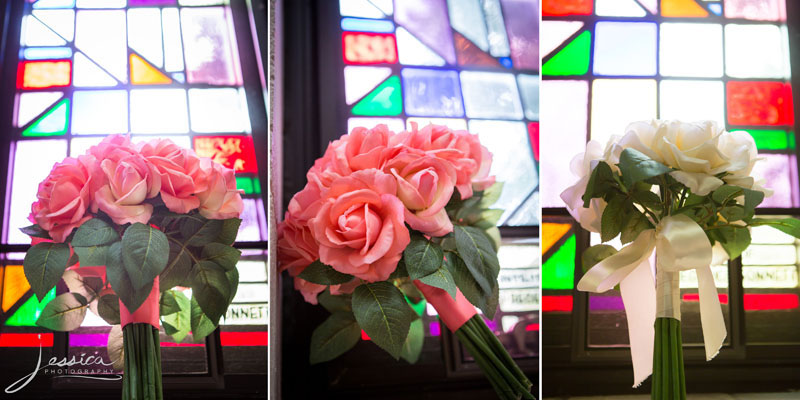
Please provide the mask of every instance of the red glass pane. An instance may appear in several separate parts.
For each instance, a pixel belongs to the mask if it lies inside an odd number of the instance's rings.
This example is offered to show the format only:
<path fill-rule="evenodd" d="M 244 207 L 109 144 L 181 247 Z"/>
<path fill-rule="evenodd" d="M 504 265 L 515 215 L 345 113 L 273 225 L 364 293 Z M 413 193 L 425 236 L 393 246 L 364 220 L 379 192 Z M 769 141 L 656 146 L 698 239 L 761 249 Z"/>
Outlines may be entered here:
<path fill-rule="evenodd" d="M 593 11 L 593 0 L 543 0 L 542 5 L 542 16 L 549 16 L 580 15 L 591 15 Z"/>
<path fill-rule="evenodd" d="M 0 347 L 53 347 L 53 333 L 44 333 L 40 334 L 34 333 L 0 333 Z"/>
<path fill-rule="evenodd" d="M 530 140 L 531 145 L 535 160 L 539 162 L 539 122 L 530 122 L 528 125 L 528 129 Z"/>
<path fill-rule="evenodd" d="M 558 295 L 550 296 L 546 295 L 542 297 L 542 303 L 541 308 L 542 312 L 571 312 L 573 307 L 573 299 L 571 295 Z"/>
<path fill-rule="evenodd" d="M 500 66 L 499 62 L 493 57 L 483 51 L 472 42 L 461 34 L 454 32 L 453 37 L 458 59 L 460 65 L 474 65 L 498 67 Z"/>
<path fill-rule="evenodd" d="M 727 83 L 727 104 L 728 122 L 732 125 L 793 125 L 794 121 L 793 106 L 791 85 L 787 83 L 775 82 L 731 81 Z"/>
<path fill-rule="evenodd" d="M 397 63 L 397 51 L 395 38 L 394 34 L 363 33 L 345 32 L 342 38 L 344 51 L 343 52 L 344 61 L 349 64 L 364 64 L 393 63 Z"/>
<path fill-rule="evenodd" d="M 62 87 L 69 86 L 71 82 L 71 60 L 60 60 L 58 61 L 24 61 L 19 63 L 17 77 L 17 88 L 23 88 L 27 89 L 34 88 L 39 88 Z"/>
<path fill-rule="evenodd" d="M 252 136 L 200 136 L 194 138 L 193 145 L 194 150 L 199 156 L 212 158 L 213 160 L 233 169 L 237 172 L 254 173 L 258 172 Z"/>
<path fill-rule="evenodd" d="M 222 346 L 268 346 L 268 333 L 264 331 L 261 332 L 220 332 Z"/>

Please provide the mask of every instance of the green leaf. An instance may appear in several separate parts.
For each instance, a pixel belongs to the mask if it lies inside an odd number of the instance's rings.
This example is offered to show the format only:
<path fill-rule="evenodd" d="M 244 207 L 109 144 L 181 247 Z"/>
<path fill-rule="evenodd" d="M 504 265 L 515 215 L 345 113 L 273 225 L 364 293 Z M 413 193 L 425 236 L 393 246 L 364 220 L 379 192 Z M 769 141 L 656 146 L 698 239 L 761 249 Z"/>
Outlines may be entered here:
<path fill-rule="evenodd" d="M 585 250 L 582 256 L 582 267 L 584 272 L 588 271 L 588 270 L 601 261 L 617 253 L 617 248 L 616 250 L 613 246 L 602 244 L 592 246 Z"/>
<path fill-rule="evenodd" d="M 331 267 L 322 263 L 318 260 L 316 260 L 303 270 L 298 276 L 300 278 L 310 282 L 322 285 L 332 285 L 341 284 L 349 282 L 353 279 L 353 275 L 344 274 L 335 270 Z"/>
<path fill-rule="evenodd" d="M 466 227 L 455 225 L 454 231 L 458 252 L 477 283 L 480 285 L 484 292 L 488 293 L 492 291 L 492 282 L 496 282 L 500 267 L 497 255 L 491 242 L 484 232 L 479 229 L 471 227 Z"/>
<path fill-rule="evenodd" d="M 601 219 L 601 238 L 602 242 L 607 242 L 619 235 L 623 227 L 623 219 L 627 211 L 630 211 L 630 204 L 629 199 L 623 196 L 616 196 L 611 199 L 604 210 Z"/>
<path fill-rule="evenodd" d="M 20 227 L 20 231 L 32 237 L 42 238 L 47 239 L 52 239 L 47 231 L 42 228 L 37 224 L 25 227 L 21 228 Z"/>
<path fill-rule="evenodd" d="M 470 225 L 483 229 L 488 229 L 496 226 L 499 220 L 503 214 L 505 210 L 501 209 L 485 209 L 479 214 L 479 218 Z"/>
<path fill-rule="evenodd" d="M 589 204 L 592 198 L 599 197 L 603 197 L 616 183 L 614 178 L 614 174 L 608 164 L 601 161 L 597 165 L 592 171 L 590 178 L 587 184 L 587 188 L 582 197 L 584 201 L 584 207 L 589 207 Z"/>
<path fill-rule="evenodd" d="M 164 270 L 169 258 L 169 246 L 167 237 L 161 231 L 144 224 L 136 223 L 127 228 L 122 238 L 122 260 L 133 287 L 138 290 L 149 284 Z"/>
<path fill-rule="evenodd" d="M 189 333 L 192 329 L 191 324 L 191 301 L 181 291 L 173 290 L 162 293 L 162 300 L 165 294 L 169 293 L 168 297 L 174 302 L 177 310 L 166 315 L 162 312 L 162 320 L 164 327 L 166 333 L 171 336 L 176 343 L 180 343 Z"/>
<path fill-rule="evenodd" d="M 424 337 L 423 324 L 421 319 L 417 319 L 412 322 L 410 326 L 408 335 L 403 345 L 400 357 L 402 358 L 411 364 L 415 364 L 418 360 L 421 353 L 424 341 Z"/>
<path fill-rule="evenodd" d="M 757 226 L 766 225 L 790 235 L 796 238 L 800 238 L 800 220 L 793 218 L 782 218 L 778 219 L 762 218 L 755 218 L 750 221 L 750 226 Z"/>
<path fill-rule="evenodd" d="M 226 270 L 236 269 L 235 268 L 241 256 L 241 251 L 228 245 L 213 242 L 205 245 L 202 250 L 201 257 L 202 259 L 212 261 L 216 263 Z"/>
<path fill-rule="evenodd" d="M 82 295 L 90 303 L 96 298 L 103 287 L 103 280 L 99 277 L 82 276 L 74 268 L 63 273 L 62 278 L 70 292 Z"/>
<path fill-rule="evenodd" d="M 736 204 L 734 205 L 730 205 L 725 207 L 720 210 L 720 213 L 725 220 L 730 221 L 737 221 L 742 220 L 746 217 L 744 207 L 740 205 Z"/>
<path fill-rule="evenodd" d="M 70 255 L 69 245 L 65 243 L 48 243 L 40 243 L 30 248 L 25 256 L 23 263 L 25 275 L 32 289 L 39 301 L 42 301 L 50 290 L 58 283 L 67 267 L 67 265 Z"/>
<path fill-rule="evenodd" d="M 495 182 L 494 184 L 481 193 L 481 200 L 479 204 L 479 208 L 489 208 L 495 204 L 499 198 L 502 193 L 504 182 Z"/>
<path fill-rule="evenodd" d="M 226 306 L 226 310 L 227 312 L 227 307 L 231 304 L 238 290 L 238 286 L 240 277 L 238 269 L 234 268 L 233 269 L 226 271 L 225 274 L 229 284 L 230 292 Z"/>
<path fill-rule="evenodd" d="M 116 325 L 120 324 L 120 314 L 119 297 L 113 293 L 101 295 L 98 299 L 98 303 L 97 307 L 99 316 L 105 321 L 111 325 Z"/>
<path fill-rule="evenodd" d="M 751 244 L 751 238 L 749 229 L 746 227 L 737 228 L 726 226 L 714 230 L 716 235 L 715 238 L 720 241 L 722 246 L 726 251 L 731 259 L 734 259 L 740 256 L 743 251 Z"/>
<path fill-rule="evenodd" d="M 75 254 L 77 254 L 82 267 L 93 266 L 102 266 L 106 265 L 106 259 L 110 245 L 104 245 L 96 246 L 83 247 L 73 247 Z"/>
<path fill-rule="evenodd" d="M 181 308 L 176 297 L 178 295 L 184 296 L 181 292 L 174 290 L 169 290 L 161 293 L 160 297 L 159 306 L 159 311 L 161 316 L 169 315 L 181 311 Z"/>
<path fill-rule="evenodd" d="M 186 286 L 190 285 L 189 279 L 192 267 L 192 257 L 187 249 L 180 244 L 170 240 L 169 245 L 170 251 L 169 256 L 169 260 L 166 266 L 159 276 L 160 290 L 165 291 L 177 286 Z"/>
<path fill-rule="evenodd" d="M 152 281 L 144 287 L 140 289 L 136 289 L 132 286 L 130 278 L 122 262 L 122 242 L 114 242 L 110 247 L 107 259 L 106 270 L 107 279 L 118 296 L 128 310 L 132 312 L 138 309 L 149 295 L 152 289 L 153 281 Z"/>
<path fill-rule="evenodd" d="M 193 293 L 190 304 L 190 314 L 192 338 L 194 343 L 201 343 L 205 338 L 217 328 L 218 319 L 214 321 L 209 318 L 198 304 L 197 299 Z"/>
<path fill-rule="evenodd" d="M 419 279 L 432 273 L 439 269 L 443 260 L 443 252 L 440 246 L 426 239 L 422 235 L 414 233 L 411 237 L 411 241 L 403 252 L 406 268 L 411 279 Z"/>
<path fill-rule="evenodd" d="M 318 296 L 318 301 L 329 313 L 344 312 L 352 312 L 351 297 L 349 294 L 337 295 L 332 295 L 329 289 L 327 289 Z"/>
<path fill-rule="evenodd" d="M 493 318 L 497 308 L 497 301 L 499 294 L 499 290 L 496 280 L 493 280 L 493 284 L 490 291 L 484 291 L 475 279 L 462 259 L 454 253 L 449 253 L 446 257 L 444 265 L 450 272 L 457 286 L 467 299 L 471 303 L 480 309 L 488 318 Z"/>
<path fill-rule="evenodd" d="M 632 192 L 631 195 L 634 201 L 647 208 L 655 212 L 659 212 L 663 209 L 663 205 L 659 196 L 648 189 L 649 190 L 640 190 Z M 648 187 L 651 185 L 645 185 Z"/>
<path fill-rule="evenodd" d="M 402 351 L 402 347 L 407 336 L 410 324 L 417 316 L 407 303 L 402 293 L 393 285 L 384 281 L 372 283 L 366 283 L 359 286 L 353 291 L 352 304 L 353 312 L 358 323 L 375 344 L 387 351 L 393 358 L 398 359 Z"/>
<path fill-rule="evenodd" d="M 391 280 L 390 281 L 395 279 L 404 278 L 409 276 L 405 263 L 404 259 L 401 256 L 401 259 L 399 260 L 396 268 L 389 277 L 388 280 Z"/>
<path fill-rule="evenodd" d="M 210 261 L 199 261 L 193 269 L 192 284 L 192 289 L 193 297 L 196 298 L 203 311 L 211 320 L 216 321 L 225 313 L 230 295 L 230 285 L 224 270 L 215 263 Z"/>
<path fill-rule="evenodd" d="M 71 243 L 73 247 L 86 247 L 106 245 L 121 239 L 113 227 L 103 220 L 99 218 L 92 218 L 83 223 L 76 231 Z"/>
<path fill-rule="evenodd" d="M 737 186 L 727 185 L 722 185 L 713 192 L 711 196 L 712 200 L 719 204 L 724 205 L 728 201 L 741 194 L 742 188 Z"/>
<path fill-rule="evenodd" d="M 223 220 L 210 220 L 198 215 L 185 215 L 177 218 L 180 224 L 179 229 L 184 239 L 184 243 L 193 246 L 202 246 L 224 236 L 223 240 L 229 240 L 229 233 L 223 236 Z"/>
<path fill-rule="evenodd" d="M 349 350 L 357 344 L 361 336 L 361 330 L 352 313 L 348 312 L 336 312 L 328 317 L 325 321 L 316 328 L 312 334 L 310 348 L 310 364 L 316 364 L 334 359 Z"/>
<path fill-rule="evenodd" d="M 628 148 L 623 150 L 620 156 L 619 168 L 624 182 L 627 187 L 631 187 L 635 183 L 670 172 L 672 169 L 650 158 L 646 155 L 632 148 Z"/>
<path fill-rule="evenodd" d="M 436 271 L 424 277 L 418 279 L 428 285 L 445 290 L 454 300 L 456 296 L 456 285 L 453 277 L 446 266 L 442 265 Z"/>
<path fill-rule="evenodd" d="M 744 206 L 744 212 L 745 216 L 744 219 L 747 220 L 751 218 L 755 213 L 755 209 L 764 199 L 765 195 L 762 191 L 747 189 L 743 189 L 745 201 Z"/>
<path fill-rule="evenodd" d="M 628 212 L 625 221 L 621 230 L 621 241 L 623 245 L 634 241 L 642 231 L 653 228 L 653 227 L 646 215 L 631 207 Z"/>
<path fill-rule="evenodd" d="M 58 296 L 47 304 L 36 322 L 36 325 L 56 331 L 71 331 L 79 327 L 83 321 L 88 307 L 88 302 L 84 297 L 76 293 L 65 293 Z"/>
<path fill-rule="evenodd" d="M 238 218 L 231 218 L 222 221 L 222 225 L 218 236 L 214 241 L 227 245 L 233 245 L 239 230 L 242 220 Z"/>

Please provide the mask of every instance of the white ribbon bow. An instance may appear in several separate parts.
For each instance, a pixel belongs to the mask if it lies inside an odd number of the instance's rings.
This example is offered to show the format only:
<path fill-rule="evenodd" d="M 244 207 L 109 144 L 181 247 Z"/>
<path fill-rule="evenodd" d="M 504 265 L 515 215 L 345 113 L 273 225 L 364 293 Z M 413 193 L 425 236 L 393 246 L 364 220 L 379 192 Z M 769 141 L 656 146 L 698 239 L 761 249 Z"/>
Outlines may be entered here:
<path fill-rule="evenodd" d="M 702 228 L 690 218 L 684 215 L 676 215 L 663 218 L 655 229 L 644 230 L 631 244 L 624 247 L 617 253 L 603 260 L 587 271 L 578 284 L 577 290 L 600 293 L 604 292 L 619 284 L 627 318 L 634 375 L 634 387 L 639 386 L 652 372 L 654 341 L 654 325 L 656 316 L 680 319 L 680 295 L 678 283 L 679 271 L 694 269 L 697 275 L 702 326 L 707 360 L 714 358 L 719 351 L 727 334 L 716 288 L 710 266 L 712 259 L 712 246 Z M 655 248 L 657 261 L 658 291 L 654 282 L 650 258 Z"/>

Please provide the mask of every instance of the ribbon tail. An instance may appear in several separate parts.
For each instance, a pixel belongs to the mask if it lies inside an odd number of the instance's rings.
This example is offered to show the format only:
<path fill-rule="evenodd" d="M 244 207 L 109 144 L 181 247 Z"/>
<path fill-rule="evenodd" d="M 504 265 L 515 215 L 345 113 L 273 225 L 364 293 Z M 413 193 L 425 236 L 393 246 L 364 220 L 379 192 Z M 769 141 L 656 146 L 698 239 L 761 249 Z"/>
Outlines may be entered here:
<path fill-rule="evenodd" d="M 710 267 L 696 268 L 700 305 L 701 320 L 707 361 L 713 359 L 719 352 L 727 335 L 726 329 L 720 304 L 717 290 Z"/>
<path fill-rule="evenodd" d="M 620 289 L 625 309 L 628 326 L 632 362 L 634 371 L 634 388 L 639 386 L 646 378 L 652 374 L 654 343 L 654 327 L 656 311 L 656 291 L 649 259 L 645 259 L 620 282 Z"/>
<path fill-rule="evenodd" d="M 599 262 L 585 273 L 577 285 L 577 289 L 581 291 L 601 293 L 613 288 L 619 283 L 635 268 L 650 257 L 655 246 L 655 230 L 649 229 L 640 233 L 638 237 L 630 244 L 624 247 L 618 252 Z"/>

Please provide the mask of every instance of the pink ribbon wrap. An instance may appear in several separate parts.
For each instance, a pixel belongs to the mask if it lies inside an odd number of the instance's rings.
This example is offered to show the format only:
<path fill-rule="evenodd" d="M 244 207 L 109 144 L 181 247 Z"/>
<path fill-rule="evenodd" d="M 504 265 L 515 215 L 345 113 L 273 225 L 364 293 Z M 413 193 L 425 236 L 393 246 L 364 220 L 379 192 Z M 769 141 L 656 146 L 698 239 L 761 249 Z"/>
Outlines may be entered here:
<path fill-rule="evenodd" d="M 120 309 L 120 314 L 121 328 L 131 323 L 147 323 L 153 326 L 157 329 L 159 328 L 160 307 L 159 298 L 160 293 L 159 286 L 159 278 L 156 277 L 151 291 L 146 299 L 137 310 L 132 313 L 126 307 L 121 300 L 119 301 Z"/>
<path fill-rule="evenodd" d="M 422 293 L 426 299 L 437 311 L 442 322 L 453 332 L 457 331 L 464 323 L 477 314 L 475 307 L 465 298 L 461 291 L 457 289 L 455 299 L 452 298 L 445 290 L 427 285 L 415 279 L 414 284 Z"/>

